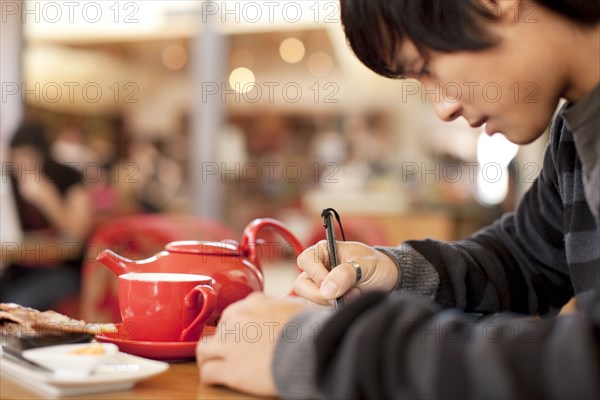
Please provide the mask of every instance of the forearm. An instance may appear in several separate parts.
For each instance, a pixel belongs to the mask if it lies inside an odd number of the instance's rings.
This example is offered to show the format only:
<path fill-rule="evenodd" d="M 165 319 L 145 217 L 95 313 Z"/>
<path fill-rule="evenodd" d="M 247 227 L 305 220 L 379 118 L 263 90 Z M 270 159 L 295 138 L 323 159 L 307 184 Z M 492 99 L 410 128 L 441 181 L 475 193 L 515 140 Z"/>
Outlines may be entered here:
<path fill-rule="evenodd" d="M 37 205 L 53 227 L 59 230 L 63 234 L 73 239 L 82 239 L 86 237 L 91 227 L 91 216 L 92 212 L 90 199 L 87 190 L 82 187 L 75 187 L 69 191 L 64 199 L 59 196 L 58 193 L 53 193 L 40 200 Z"/>
<path fill-rule="evenodd" d="M 516 218 L 509 213 L 492 225 L 481 230 L 467 240 L 451 243 L 438 242 L 431 240 L 407 242 L 426 258 L 437 270 L 440 280 L 440 285 L 434 299 L 445 307 L 456 307 L 469 312 L 489 313 L 503 311 L 511 311 L 526 314 L 555 314 L 574 293 L 564 260 L 564 255 L 550 243 L 544 243 L 533 237 L 533 234 L 517 233 L 518 228 Z"/>
<path fill-rule="evenodd" d="M 51 226 L 61 231 L 67 230 L 69 226 L 69 216 L 63 201 L 58 193 L 49 193 L 48 195 L 36 200 L 36 205 L 40 211 L 48 221 Z"/>
<path fill-rule="evenodd" d="M 515 216 L 508 214 L 491 226 L 483 229 L 467 240 L 452 243 L 432 240 L 410 241 L 398 247 L 377 247 L 393 258 L 401 272 L 399 289 L 431 298 L 445 307 L 455 307 L 470 312 L 489 313 L 503 311 L 511 311 L 527 314 L 543 314 L 555 312 L 574 294 L 564 261 L 564 254 L 551 243 L 544 243 L 534 236 L 536 232 L 525 232 L 526 228 L 519 228 Z"/>

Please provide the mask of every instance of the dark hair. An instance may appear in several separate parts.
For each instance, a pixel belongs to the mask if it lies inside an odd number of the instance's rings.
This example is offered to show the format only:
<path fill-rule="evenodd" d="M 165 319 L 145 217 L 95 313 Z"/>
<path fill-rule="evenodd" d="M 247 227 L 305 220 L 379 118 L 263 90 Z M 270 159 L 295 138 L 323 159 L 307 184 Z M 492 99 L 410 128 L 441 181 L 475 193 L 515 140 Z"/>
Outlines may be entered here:
<path fill-rule="evenodd" d="M 569 18 L 587 25 L 592 25 L 600 21 L 600 1 L 596 0 L 537 0 L 537 2 L 543 6 Z"/>
<path fill-rule="evenodd" d="M 496 21 L 499 17 L 494 10 L 484 6 L 481 1 L 475 0 L 341 0 L 341 19 L 346 37 L 353 51 L 363 64 L 380 75 L 392 78 L 401 78 L 403 70 L 395 70 L 392 63 L 397 44 L 407 36 L 422 54 L 426 54 L 429 49 L 445 52 L 482 50 L 496 44 L 496 38 L 483 27 L 482 20 Z M 576 21 L 590 25 L 600 20 L 600 2 L 596 0 L 538 0 L 539 4 Z"/>
<path fill-rule="evenodd" d="M 51 160 L 50 151 L 50 144 L 46 136 L 46 133 L 44 127 L 35 123 L 29 122 L 21 125 L 17 130 L 11 139 L 10 144 L 10 148 L 13 149 L 20 147 L 31 147 L 38 151 L 45 161 Z"/>

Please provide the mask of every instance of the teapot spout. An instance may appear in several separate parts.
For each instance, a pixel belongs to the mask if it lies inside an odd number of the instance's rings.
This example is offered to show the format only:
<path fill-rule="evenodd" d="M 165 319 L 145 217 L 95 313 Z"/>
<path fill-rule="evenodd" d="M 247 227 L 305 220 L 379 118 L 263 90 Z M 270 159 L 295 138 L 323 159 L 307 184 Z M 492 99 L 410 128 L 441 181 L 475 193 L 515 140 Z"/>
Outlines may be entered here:
<path fill-rule="evenodd" d="M 130 267 L 136 263 L 134 261 L 127 258 L 123 257 L 108 249 L 104 249 L 96 258 L 96 260 L 107 266 L 111 271 L 117 275 L 121 275 L 125 273 L 130 272 Z"/>

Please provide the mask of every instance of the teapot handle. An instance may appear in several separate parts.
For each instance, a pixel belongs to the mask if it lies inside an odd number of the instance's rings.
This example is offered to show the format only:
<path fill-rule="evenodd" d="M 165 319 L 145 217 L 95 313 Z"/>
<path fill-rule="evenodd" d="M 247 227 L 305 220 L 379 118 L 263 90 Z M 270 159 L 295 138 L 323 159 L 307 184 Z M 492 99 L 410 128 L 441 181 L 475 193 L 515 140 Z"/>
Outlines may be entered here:
<path fill-rule="evenodd" d="M 296 256 L 300 255 L 304 248 L 300 242 L 287 228 L 284 224 L 277 220 L 270 218 L 260 218 L 254 220 L 246 226 L 240 245 L 242 254 L 257 266 L 262 272 L 258 258 L 257 249 L 257 239 L 260 232 L 264 229 L 270 229 L 278 233 L 294 247 Z"/>

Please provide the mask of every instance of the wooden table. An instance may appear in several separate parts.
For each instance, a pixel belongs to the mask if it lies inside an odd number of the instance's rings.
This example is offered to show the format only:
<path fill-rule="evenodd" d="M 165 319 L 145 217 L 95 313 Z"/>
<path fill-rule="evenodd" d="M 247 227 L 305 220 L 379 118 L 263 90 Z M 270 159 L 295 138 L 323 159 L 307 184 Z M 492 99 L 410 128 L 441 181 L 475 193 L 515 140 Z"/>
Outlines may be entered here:
<path fill-rule="evenodd" d="M 154 377 L 138 382 L 131 390 L 82 396 L 77 396 L 76 399 L 93 399 L 97 400 L 110 399 L 120 400 L 151 399 L 171 399 L 175 400 L 184 399 L 252 399 L 257 397 L 251 396 L 220 387 L 211 387 L 200 384 L 196 363 L 192 361 L 177 363 L 172 363 L 167 371 Z M 0 399 L 38 399 L 43 397 L 33 393 L 3 376 L 0 380 Z"/>

